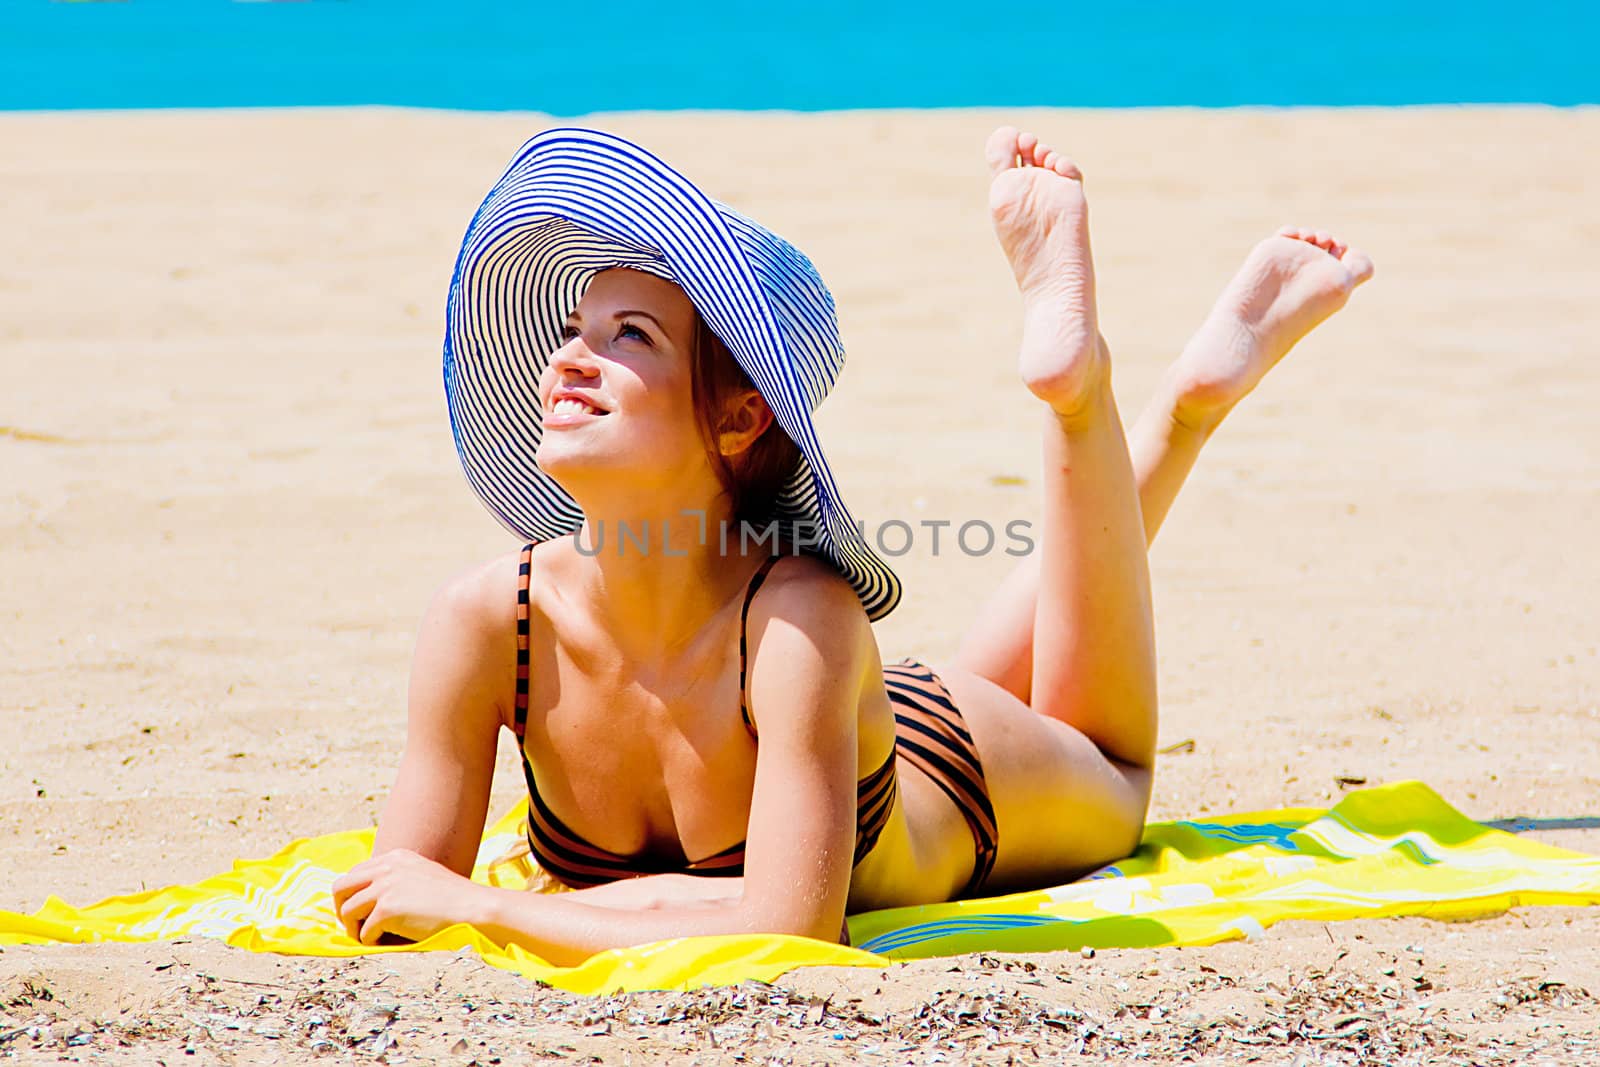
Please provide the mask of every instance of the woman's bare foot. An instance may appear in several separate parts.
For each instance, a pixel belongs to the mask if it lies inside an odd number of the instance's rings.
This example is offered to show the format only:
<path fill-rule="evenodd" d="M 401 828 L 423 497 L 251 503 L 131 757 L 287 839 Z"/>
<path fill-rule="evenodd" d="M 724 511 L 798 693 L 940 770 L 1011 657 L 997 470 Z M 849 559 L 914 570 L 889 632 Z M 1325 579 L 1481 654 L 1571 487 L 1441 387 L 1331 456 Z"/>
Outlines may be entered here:
<path fill-rule="evenodd" d="M 1086 204 L 1078 168 L 1030 134 L 1005 126 L 991 134 L 984 150 L 993 176 L 989 199 L 995 230 L 1013 271 L 1023 299 L 1024 323 L 1020 362 L 1021 375 L 1030 390 L 1062 416 L 1079 415 L 1108 376 L 1109 360 L 1098 333 Z"/>
<path fill-rule="evenodd" d="M 1301 338 L 1343 306 L 1354 289 L 1374 275 L 1372 259 L 1324 232 L 1285 227 L 1254 248 L 1205 321 L 1173 366 L 1170 378 L 1175 397 L 1173 417 L 1189 428 L 1210 431 Z"/>

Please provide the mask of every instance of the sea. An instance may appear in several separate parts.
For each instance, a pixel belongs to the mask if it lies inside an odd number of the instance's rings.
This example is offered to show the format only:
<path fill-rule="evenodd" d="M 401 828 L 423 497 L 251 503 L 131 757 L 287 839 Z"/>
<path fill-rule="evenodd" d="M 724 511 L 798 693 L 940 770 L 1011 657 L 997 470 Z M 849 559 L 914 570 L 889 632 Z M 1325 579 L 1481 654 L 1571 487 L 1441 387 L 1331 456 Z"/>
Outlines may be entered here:
<path fill-rule="evenodd" d="M 19 110 L 380 105 L 575 115 L 609 111 L 700 109 L 763 110 L 1057 106 L 1099 107 L 1368 106 L 1505 103 L 1567 106 L 1600 103 L 1600 0 L 1408 2 L 1179 2 L 1175 0 L 1027 3 L 994 0 L 846 2 L 842 0 L 695 3 L 631 0 L 0 0 L 0 110 Z"/>

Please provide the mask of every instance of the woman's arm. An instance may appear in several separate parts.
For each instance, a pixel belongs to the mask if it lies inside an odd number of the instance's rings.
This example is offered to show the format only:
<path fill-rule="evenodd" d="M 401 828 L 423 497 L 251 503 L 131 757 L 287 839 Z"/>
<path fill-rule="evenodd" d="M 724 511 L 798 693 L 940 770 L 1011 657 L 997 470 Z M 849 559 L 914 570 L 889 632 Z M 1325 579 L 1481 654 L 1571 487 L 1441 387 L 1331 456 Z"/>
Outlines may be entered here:
<path fill-rule="evenodd" d="M 557 964 L 575 963 L 603 950 L 682 936 L 754 932 L 789 933 L 834 940 L 842 928 L 852 866 L 856 818 L 857 718 L 861 694 L 878 662 L 869 624 L 852 589 L 821 565 L 806 559 L 777 570 L 750 614 L 752 646 L 748 687 L 761 732 L 743 878 L 738 886 L 702 895 L 665 884 L 654 888 L 654 905 L 635 910 L 576 894 L 531 894 L 466 883 L 419 857 L 399 852 L 364 864 L 363 883 L 344 899 L 342 913 L 357 920 L 362 941 L 373 944 L 385 932 L 418 939 L 454 922 L 468 922 L 496 941 L 518 944 Z M 431 902 L 449 896 L 448 914 L 430 914 Z"/>
<path fill-rule="evenodd" d="M 567 899 L 614 910 L 635 911 L 664 910 L 677 907 L 700 908 L 726 905 L 739 899 L 745 890 L 743 876 L 707 877 L 684 873 L 664 873 L 624 879 L 566 893 Z"/>
<path fill-rule="evenodd" d="M 461 875 L 470 875 L 485 822 L 504 703 L 513 690 L 516 665 L 515 597 L 517 556 L 507 556 L 452 580 L 434 596 L 421 625 L 411 671 L 407 738 L 395 785 L 380 820 L 373 856 L 397 849 L 411 850 Z"/>
<path fill-rule="evenodd" d="M 802 573 L 778 584 L 754 606 L 748 623 L 753 645 L 748 682 L 750 704 L 759 722 L 760 739 L 746 850 L 745 876 L 739 893 L 723 899 L 665 900 L 650 910 L 622 911 L 577 899 L 578 894 L 546 896 L 500 892 L 480 898 L 483 912 L 474 924 L 495 940 L 519 943 L 554 963 L 576 962 L 602 950 L 681 936 L 729 933 L 789 933 L 836 941 L 843 926 L 853 860 L 856 821 L 857 719 L 862 692 L 871 669 L 878 667 L 875 642 L 855 592 L 829 572 L 824 580 Z"/>

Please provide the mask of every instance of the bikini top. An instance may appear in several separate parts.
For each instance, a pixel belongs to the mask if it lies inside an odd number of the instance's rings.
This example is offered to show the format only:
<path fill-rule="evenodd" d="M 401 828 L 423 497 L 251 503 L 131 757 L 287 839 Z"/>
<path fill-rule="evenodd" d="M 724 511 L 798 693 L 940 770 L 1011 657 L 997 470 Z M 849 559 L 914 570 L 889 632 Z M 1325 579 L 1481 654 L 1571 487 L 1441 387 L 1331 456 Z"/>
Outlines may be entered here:
<path fill-rule="evenodd" d="M 712 855 L 694 860 L 639 853 L 625 856 L 593 845 L 557 817 L 541 797 L 524 744 L 528 701 L 531 554 L 533 545 L 529 543 L 521 552 L 517 606 L 517 670 L 513 729 L 518 740 L 529 797 L 528 842 L 533 855 L 543 869 L 571 888 L 586 888 L 630 877 L 664 873 L 688 873 L 697 875 L 733 877 L 743 874 L 746 844 L 744 840 Z M 896 796 L 895 753 L 892 749 L 882 766 L 858 781 L 858 815 L 854 863 L 859 863 L 874 846 L 888 821 Z M 740 714 L 752 738 L 758 735 L 746 698 L 747 641 L 746 628 L 750 603 L 778 558 L 775 554 L 762 564 L 746 588 L 740 619 Z"/>

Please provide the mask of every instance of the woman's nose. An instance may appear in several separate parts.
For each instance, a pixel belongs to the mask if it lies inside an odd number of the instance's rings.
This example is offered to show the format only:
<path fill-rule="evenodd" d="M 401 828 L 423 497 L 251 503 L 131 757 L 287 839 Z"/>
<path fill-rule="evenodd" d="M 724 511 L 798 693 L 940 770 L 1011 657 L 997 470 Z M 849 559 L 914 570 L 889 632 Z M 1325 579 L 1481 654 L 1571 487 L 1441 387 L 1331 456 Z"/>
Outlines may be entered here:
<path fill-rule="evenodd" d="M 585 342 L 582 336 L 578 335 L 567 340 L 551 355 L 550 366 L 559 373 L 571 373 L 584 377 L 591 377 L 598 373 L 597 361 L 592 351 Z"/>

